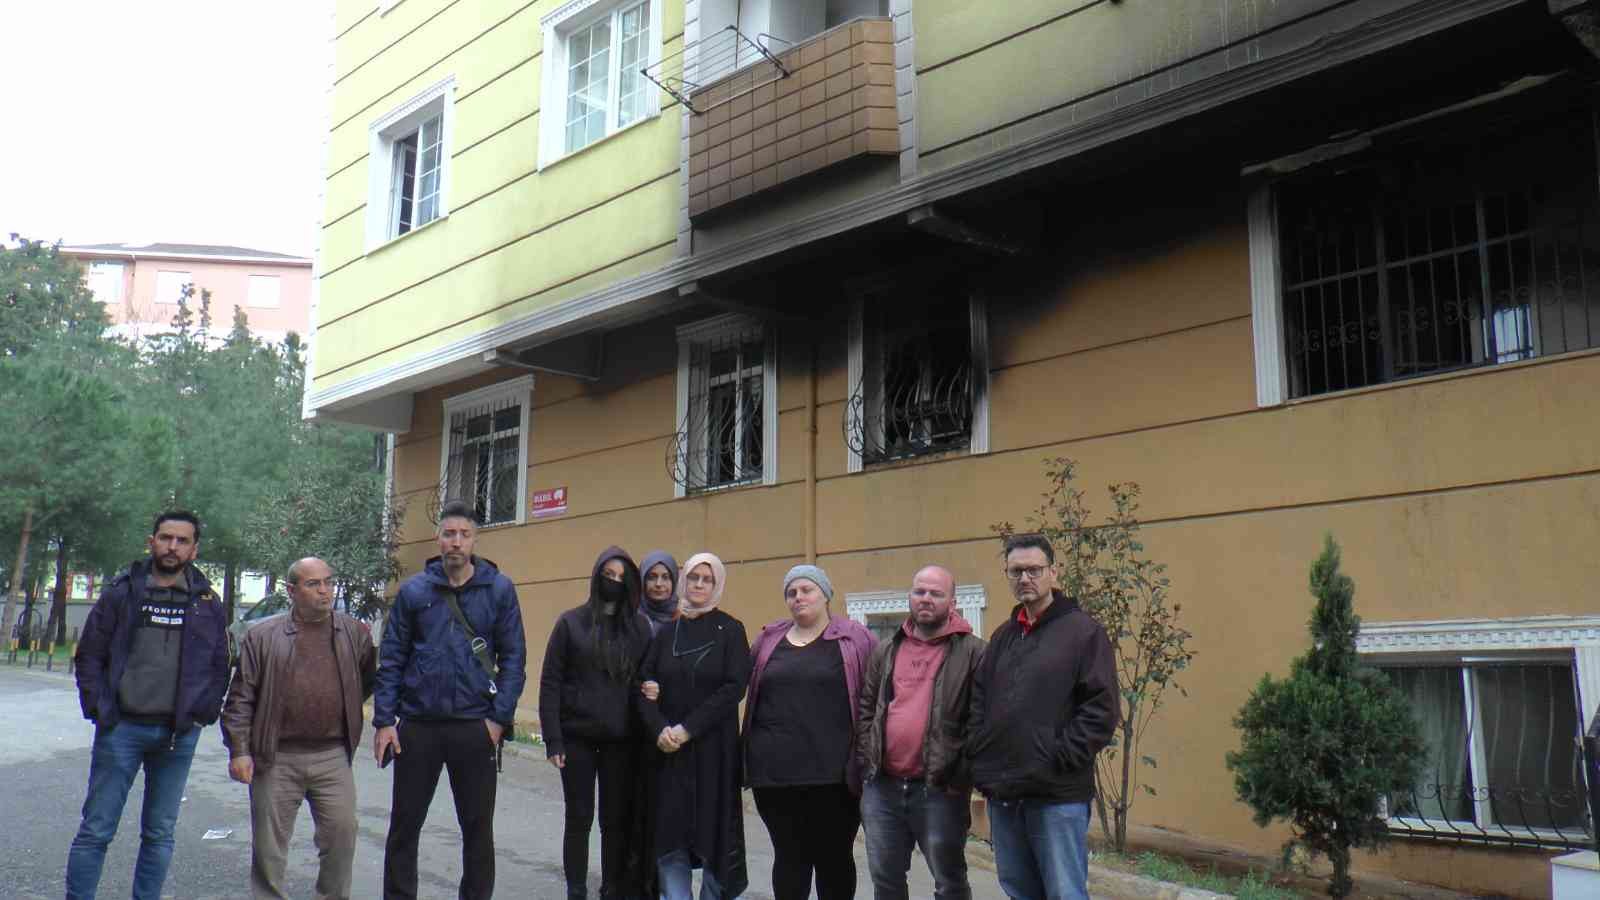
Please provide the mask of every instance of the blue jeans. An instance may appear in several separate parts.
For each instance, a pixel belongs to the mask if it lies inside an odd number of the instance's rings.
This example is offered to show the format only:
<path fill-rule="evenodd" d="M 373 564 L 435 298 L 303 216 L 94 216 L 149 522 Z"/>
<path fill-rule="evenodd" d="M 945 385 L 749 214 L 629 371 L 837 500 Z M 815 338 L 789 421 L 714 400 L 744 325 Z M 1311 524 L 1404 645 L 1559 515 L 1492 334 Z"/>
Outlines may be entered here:
<path fill-rule="evenodd" d="M 1011 801 L 991 800 L 989 810 L 996 868 L 1002 890 L 1013 900 L 1088 900 L 1087 881 L 1087 836 L 1089 821 L 1089 802 L 1061 803 L 1025 799 Z"/>
<path fill-rule="evenodd" d="M 970 826 L 970 792 L 955 794 L 929 787 L 924 780 L 880 776 L 864 785 L 861 806 L 869 868 L 876 900 L 909 900 L 907 877 L 914 845 L 919 847 L 934 879 L 936 900 L 971 900 L 964 846 Z"/>
<path fill-rule="evenodd" d="M 82 813 L 82 822 L 69 850 L 66 871 L 66 900 L 92 900 L 96 896 L 107 848 L 115 836 L 133 780 L 142 765 L 145 771 L 140 840 L 131 895 L 134 900 L 159 900 L 173 854 L 175 827 L 200 728 L 194 727 L 174 740 L 171 726 L 122 722 L 109 729 L 96 727 L 87 794 Z"/>
<path fill-rule="evenodd" d="M 661 900 L 694 900 L 692 885 L 692 871 L 695 865 L 688 850 L 679 849 L 660 857 L 657 864 L 661 896 Z M 721 887 L 708 867 L 702 867 L 702 882 L 698 900 L 722 900 Z"/>

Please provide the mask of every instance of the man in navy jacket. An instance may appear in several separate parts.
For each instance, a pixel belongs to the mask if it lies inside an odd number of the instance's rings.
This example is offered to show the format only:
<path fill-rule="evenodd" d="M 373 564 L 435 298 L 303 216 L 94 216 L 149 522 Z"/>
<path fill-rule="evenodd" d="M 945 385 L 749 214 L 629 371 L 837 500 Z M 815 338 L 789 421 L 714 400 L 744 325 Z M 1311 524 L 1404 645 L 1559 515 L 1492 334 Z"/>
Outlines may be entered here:
<path fill-rule="evenodd" d="M 222 604 L 193 562 L 200 542 L 200 522 L 191 512 L 171 511 L 157 516 L 148 539 L 150 558 L 136 562 L 109 584 L 87 617 L 74 660 L 82 715 L 96 724 L 87 794 L 80 826 L 69 851 L 66 874 L 67 900 L 92 900 L 96 894 L 108 845 L 114 837 L 133 781 L 142 766 L 145 775 L 140 844 L 131 894 L 134 900 L 159 899 L 173 853 L 176 823 L 200 728 L 217 720 L 228 681 L 226 622 Z"/>
<path fill-rule="evenodd" d="M 478 900 L 492 896 L 495 872 L 493 821 L 499 742 L 509 734 L 525 678 L 525 640 L 518 599 L 512 582 L 490 561 L 473 556 L 477 519 L 469 506 L 454 500 L 442 509 L 437 533 L 440 554 L 401 587 L 384 628 L 374 700 L 374 754 L 381 766 L 392 750 L 395 770 L 390 826 L 385 849 L 384 898 L 416 898 L 418 841 L 442 768 L 448 772 L 463 837 L 463 874 L 458 895 L 465 900 Z M 454 599 L 472 634 L 464 630 L 448 600 Z M 482 642 L 482 655 L 474 650 L 474 639 Z"/>

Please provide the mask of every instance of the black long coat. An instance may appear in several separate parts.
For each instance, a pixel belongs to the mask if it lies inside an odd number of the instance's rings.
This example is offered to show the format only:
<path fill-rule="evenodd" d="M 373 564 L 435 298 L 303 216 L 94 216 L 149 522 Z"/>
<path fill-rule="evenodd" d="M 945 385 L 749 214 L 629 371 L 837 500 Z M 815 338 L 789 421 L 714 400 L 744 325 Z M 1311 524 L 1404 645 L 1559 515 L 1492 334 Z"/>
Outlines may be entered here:
<path fill-rule="evenodd" d="M 652 860 L 678 849 L 688 849 L 713 870 L 725 897 L 739 896 L 748 888 L 740 792 L 743 779 L 739 737 L 738 706 L 746 690 L 750 672 L 749 647 L 743 623 L 718 609 L 694 619 L 681 618 L 662 628 L 652 640 L 640 670 L 641 679 L 660 683 L 659 701 L 637 700 L 646 735 L 652 744 L 646 755 L 646 784 L 652 807 L 645 818 Z M 664 727 L 681 723 L 690 734 L 690 741 L 677 753 L 667 754 L 655 749 L 653 741 Z"/>

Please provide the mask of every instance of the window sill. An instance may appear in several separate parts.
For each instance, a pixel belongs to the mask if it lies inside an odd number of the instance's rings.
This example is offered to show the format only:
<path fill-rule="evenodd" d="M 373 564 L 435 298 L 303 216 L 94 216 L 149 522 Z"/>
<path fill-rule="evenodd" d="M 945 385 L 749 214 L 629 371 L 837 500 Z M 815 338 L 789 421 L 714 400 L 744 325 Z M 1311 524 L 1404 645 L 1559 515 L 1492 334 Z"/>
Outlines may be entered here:
<path fill-rule="evenodd" d="M 409 238 L 425 231 L 447 220 L 450 214 L 445 213 L 426 223 L 400 235 L 385 239 L 369 248 L 363 255 L 370 256 Z"/>
<path fill-rule="evenodd" d="M 718 494 L 747 488 L 769 486 L 763 476 L 758 476 L 746 480 L 712 486 L 691 488 L 685 488 L 681 499 L 688 499 Z"/>
<path fill-rule="evenodd" d="M 568 160 L 582 155 L 595 148 L 603 145 L 624 134 L 645 124 L 661 118 L 662 113 L 659 109 L 645 116 L 578 149 L 558 155 L 550 160 L 539 165 L 537 171 L 541 173 L 552 167 Z"/>
<path fill-rule="evenodd" d="M 1600 356 L 1600 346 L 1579 350 L 1504 363 L 1476 365 L 1438 373 L 1410 377 L 1382 383 L 1284 400 L 1282 406 L 1290 407 L 1374 393 L 1473 377 L 1485 376 L 1493 373 L 1524 369 L 1596 356 Z M 1258 406 L 1257 409 L 1269 409 L 1273 406 Z"/>

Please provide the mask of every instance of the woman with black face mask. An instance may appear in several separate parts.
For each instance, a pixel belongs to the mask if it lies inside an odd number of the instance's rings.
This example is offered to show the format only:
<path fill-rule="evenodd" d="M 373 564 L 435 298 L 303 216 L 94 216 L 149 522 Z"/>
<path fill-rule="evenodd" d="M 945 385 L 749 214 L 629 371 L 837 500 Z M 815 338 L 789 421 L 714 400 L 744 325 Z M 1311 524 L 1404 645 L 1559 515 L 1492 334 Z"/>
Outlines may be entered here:
<path fill-rule="evenodd" d="M 636 791 L 634 783 L 641 738 L 631 711 L 634 693 L 639 689 L 638 668 L 650 638 L 649 623 L 639 611 L 641 588 L 639 569 L 625 551 L 613 545 L 601 553 L 594 564 L 587 603 L 560 615 L 549 638 L 540 681 L 539 714 L 548 759 L 561 771 L 566 812 L 562 860 L 569 898 L 586 898 L 589 836 L 596 812 L 595 792 L 598 779 L 601 841 L 601 898 L 642 897 L 647 870 L 640 865 L 637 852 L 629 847 Z"/>

